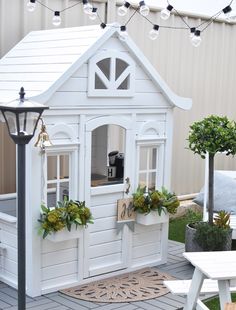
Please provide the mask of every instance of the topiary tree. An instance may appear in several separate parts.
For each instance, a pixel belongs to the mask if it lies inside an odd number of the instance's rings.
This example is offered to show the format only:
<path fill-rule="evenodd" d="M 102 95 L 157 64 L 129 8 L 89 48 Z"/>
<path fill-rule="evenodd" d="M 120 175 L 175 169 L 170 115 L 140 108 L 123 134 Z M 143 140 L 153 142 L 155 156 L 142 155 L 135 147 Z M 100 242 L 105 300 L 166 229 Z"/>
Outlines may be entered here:
<path fill-rule="evenodd" d="M 203 158 L 205 158 L 206 154 L 209 154 L 208 195 L 208 211 L 209 217 L 208 221 L 210 225 L 213 225 L 214 195 L 214 158 L 216 153 L 220 153 L 225 152 L 227 156 L 231 154 L 236 155 L 236 125 L 235 121 L 231 121 L 226 117 L 212 115 L 207 117 L 200 121 L 194 123 L 190 126 L 190 130 L 188 139 L 189 143 L 189 147 L 194 153 L 198 154 Z"/>

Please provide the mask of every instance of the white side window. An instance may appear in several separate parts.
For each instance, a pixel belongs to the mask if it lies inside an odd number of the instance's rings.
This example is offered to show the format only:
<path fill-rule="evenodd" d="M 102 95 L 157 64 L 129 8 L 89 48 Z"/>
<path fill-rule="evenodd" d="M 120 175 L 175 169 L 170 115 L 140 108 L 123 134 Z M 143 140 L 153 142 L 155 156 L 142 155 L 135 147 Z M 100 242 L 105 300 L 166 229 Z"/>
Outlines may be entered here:
<path fill-rule="evenodd" d="M 47 155 L 47 205 L 50 207 L 54 207 L 58 201 L 62 201 L 66 198 L 70 198 L 71 178 L 71 168 L 70 170 L 71 162 L 71 157 L 70 153 L 58 154 L 53 153 Z"/>
<path fill-rule="evenodd" d="M 139 152 L 138 175 L 138 185 L 142 187 L 146 186 L 147 189 L 152 190 L 159 188 L 163 185 L 163 149 L 162 145 L 140 145 L 139 148 Z"/>
<path fill-rule="evenodd" d="M 94 56 L 89 63 L 89 77 L 88 96 L 108 96 L 112 97 L 119 96 L 134 96 L 134 63 L 132 59 L 128 56 L 126 54 L 113 51 L 108 52 L 103 52 Z"/>

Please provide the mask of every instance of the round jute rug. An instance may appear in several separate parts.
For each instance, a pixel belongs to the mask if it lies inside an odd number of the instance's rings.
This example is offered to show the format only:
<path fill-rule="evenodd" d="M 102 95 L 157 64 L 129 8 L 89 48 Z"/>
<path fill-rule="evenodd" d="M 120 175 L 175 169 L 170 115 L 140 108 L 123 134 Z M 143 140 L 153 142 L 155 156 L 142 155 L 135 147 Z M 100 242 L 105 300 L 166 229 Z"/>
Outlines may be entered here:
<path fill-rule="evenodd" d="M 159 271 L 157 268 L 146 268 L 138 271 L 117 276 L 78 286 L 67 289 L 61 291 L 62 293 L 78 299 L 87 300 L 85 301 L 102 302 L 114 303 L 117 302 L 128 302 L 145 300 L 159 297 L 168 293 L 170 291 L 163 285 L 163 280 L 174 279 L 169 275 Z"/>

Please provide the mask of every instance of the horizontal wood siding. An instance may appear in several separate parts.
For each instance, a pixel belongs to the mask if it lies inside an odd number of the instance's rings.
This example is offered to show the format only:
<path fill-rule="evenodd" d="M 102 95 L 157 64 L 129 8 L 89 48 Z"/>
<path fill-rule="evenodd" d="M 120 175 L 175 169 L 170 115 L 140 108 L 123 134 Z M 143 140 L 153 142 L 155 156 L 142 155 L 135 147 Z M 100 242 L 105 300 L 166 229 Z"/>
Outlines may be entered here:
<path fill-rule="evenodd" d="M 41 260 L 42 264 L 41 269 L 41 280 L 42 278 L 41 286 L 43 290 L 51 286 L 56 286 L 65 285 L 65 278 L 67 282 L 73 283 L 78 280 L 78 267 L 79 261 L 78 256 L 79 246 L 79 242 L 76 238 L 65 242 L 52 242 L 48 240 L 42 240 L 42 249 Z"/>
<path fill-rule="evenodd" d="M 103 98 L 105 97 L 97 98 L 88 98 L 86 92 L 70 91 L 58 91 L 54 94 L 50 100 L 49 105 L 53 107 L 56 106 L 65 106 L 65 102 L 68 107 L 77 106 L 96 106 L 100 107 L 105 106 L 109 106 L 136 108 L 140 106 L 147 107 L 151 106 L 156 107 L 167 107 L 169 106 L 167 102 L 161 93 L 146 93 L 142 89 L 140 93 L 136 93 L 134 97 L 128 97 L 123 100 L 119 97 L 115 98 Z"/>
<path fill-rule="evenodd" d="M 135 231 L 133 235 L 132 252 L 132 267 L 136 267 L 144 265 L 148 265 L 150 263 L 158 262 L 161 258 L 161 241 L 162 243 L 161 236 L 161 224 L 157 225 L 146 226 L 135 224 Z"/>
<path fill-rule="evenodd" d="M 0 273 L 0 277 L 9 283 L 15 286 L 17 282 L 17 230 L 16 223 L 8 223 L 0 220 L 0 239 L 1 247 L 5 249 L 2 256 L 0 256 L 0 267 L 1 265 Z"/>

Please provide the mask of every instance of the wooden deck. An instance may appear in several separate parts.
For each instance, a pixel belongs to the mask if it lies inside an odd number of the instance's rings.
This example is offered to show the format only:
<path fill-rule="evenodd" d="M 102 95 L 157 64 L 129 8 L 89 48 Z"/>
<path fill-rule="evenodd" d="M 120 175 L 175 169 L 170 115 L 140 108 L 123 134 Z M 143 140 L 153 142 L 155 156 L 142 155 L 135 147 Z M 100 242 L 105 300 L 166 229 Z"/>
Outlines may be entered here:
<path fill-rule="evenodd" d="M 175 296 L 170 293 L 155 299 L 151 299 L 146 301 L 133 302 L 129 303 L 93 303 L 81 300 L 78 300 L 64 295 L 58 292 L 34 298 L 27 298 L 27 309 L 36 310 L 86 310 L 90 309 L 99 310 L 168 310 L 182 309 L 185 298 L 180 296 Z M 160 268 L 159 269 L 179 279 L 188 279 L 192 278 L 193 268 L 183 257 L 182 254 L 184 251 L 184 244 L 173 241 L 169 241 L 168 263 L 157 267 Z M 17 291 L 3 283 L 0 282 L 0 309 L 17 310 Z"/>

